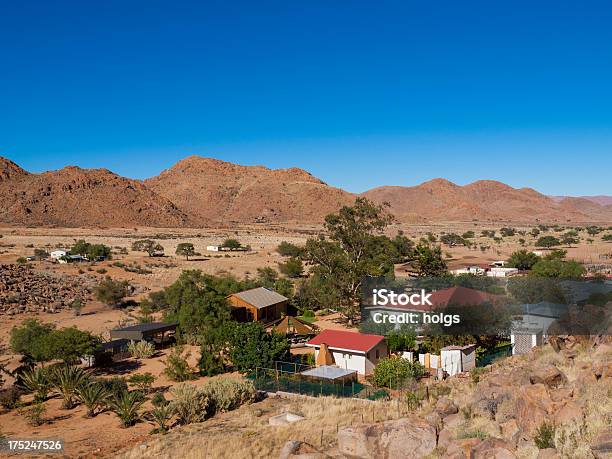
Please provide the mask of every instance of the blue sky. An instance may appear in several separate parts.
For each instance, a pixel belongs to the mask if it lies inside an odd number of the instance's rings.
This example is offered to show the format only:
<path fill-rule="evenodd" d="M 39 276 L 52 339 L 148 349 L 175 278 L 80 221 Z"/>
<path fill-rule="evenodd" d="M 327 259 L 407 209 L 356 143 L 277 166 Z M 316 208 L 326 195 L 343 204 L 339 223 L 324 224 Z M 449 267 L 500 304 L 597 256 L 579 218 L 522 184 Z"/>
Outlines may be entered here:
<path fill-rule="evenodd" d="M 103 2 L 3 2 L 0 14 L 0 154 L 35 172 L 76 164 L 85 167 L 106 167 L 122 175 L 138 178 L 150 177 L 187 155 L 198 154 L 249 165 L 260 164 L 270 167 L 303 167 L 332 185 L 359 192 L 380 185 L 413 185 L 438 176 L 463 184 L 479 179 L 497 179 L 516 187 L 529 186 L 549 194 L 612 194 L 612 4 L 608 1 L 435 1 L 362 1 L 144 2 L 110 0 Z"/>

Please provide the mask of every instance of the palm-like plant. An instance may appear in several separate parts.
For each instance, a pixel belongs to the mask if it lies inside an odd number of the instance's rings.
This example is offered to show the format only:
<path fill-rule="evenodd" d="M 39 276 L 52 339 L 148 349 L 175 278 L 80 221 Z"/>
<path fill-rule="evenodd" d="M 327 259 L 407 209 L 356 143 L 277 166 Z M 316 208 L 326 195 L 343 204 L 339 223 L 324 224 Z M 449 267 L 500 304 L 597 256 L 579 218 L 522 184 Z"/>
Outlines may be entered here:
<path fill-rule="evenodd" d="M 37 368 L 24 372 L 21 376 L 21 382 L 28 390 L 34 393 L 34 403 L 41 403 L 45 401 L 52 387 L 49 372 L 44 368 Z"/>
<path fill-rule="evenodd" d="M 60 366 L 62 367 L 57 367 L 53 373 L 53 383 L 63 397 L 63 407 L 66 409 L 72 409 L 77 403 L 77 389 L 89 383 L 91 378 L 89 373 L 78 367 L 74 366 Z"/>
<path fill-rule="evenodd" d="M 150 414 L 153 419 L 158 425 L 157 431 L 163 433 L 168 432 L 168 423 L 174 413 L 173 407 L 169 404 L 162 404 L 154 407 Z"/>
<path fill-rule="evenodd" d="M 123 427 L 128 427 L 134 424 L 140 417 L 138 411 L 144 402 L 145 401 L 143 395 L 138 391 L 129 392 L 125 391 L 115 396 L 111 401 L 110 405 L 121 421 Z"/>
<path fill-rule="evenodd" d="M 109 391 L 101 384 L 96 382 L 90 383 L 77 387 L 76 393 L 78 398 L 87 408 L 87 417 L 93 417 L 97 414 L 96 410 L 102 409 L 107 403 L 109 396 Z"/>

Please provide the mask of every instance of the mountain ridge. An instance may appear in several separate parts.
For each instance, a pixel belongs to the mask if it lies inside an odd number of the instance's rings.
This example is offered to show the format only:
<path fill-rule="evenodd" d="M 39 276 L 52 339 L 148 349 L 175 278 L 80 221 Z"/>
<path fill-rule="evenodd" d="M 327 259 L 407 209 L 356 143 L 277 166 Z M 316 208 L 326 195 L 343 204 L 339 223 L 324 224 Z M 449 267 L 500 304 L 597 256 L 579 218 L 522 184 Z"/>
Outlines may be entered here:
<path fill-rule="evenodd" d="M 30 173 L 9 159 L 0 157 L 0 221 L 13 224 L 73 226 L 128 226 L 191 227 L 233 223 L 272 222 L 321 223 L 326 215 L 362 196 L 379 203 L 389 202 L 391 211 L 400 222 L 413 223 L 447 221 L 603 222 L 612 221 L 612 205 L 605 205 L 607 196 L 597 196 L 603 205 L 587 197 L 567 197 L 547 196 L 530 187 L 514 188 L 502 182 L 483 179 L 461 186 L 443 178 L 437 178 L 412 186 L 380 186 L 359 194 L 354 194 L 327 184 L 307 171 L 299 168 L 271 169 L 264 166 L 245 166 L 208 157 L 193 155 L 182 159 L 153 177 L 141 180 L 123 177 L 105 168 L 86 169 L 75 166 L 39 173 Z"/>

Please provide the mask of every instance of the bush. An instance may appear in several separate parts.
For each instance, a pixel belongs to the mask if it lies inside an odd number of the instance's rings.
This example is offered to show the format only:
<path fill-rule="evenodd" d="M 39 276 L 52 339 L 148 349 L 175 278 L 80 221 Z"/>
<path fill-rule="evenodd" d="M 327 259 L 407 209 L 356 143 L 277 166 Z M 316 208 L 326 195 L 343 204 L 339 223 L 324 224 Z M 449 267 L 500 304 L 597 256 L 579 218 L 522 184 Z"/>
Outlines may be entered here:
<path fill-rule="evenodd" d="M 147 359 L 152 357 L 155 353 L 155 347 L 152 343 L 145 341 L 131 341 L 128 345 L 128 350 L 132 357 L 139 359 Z"/>
<path fill-rule="evenodd" d="M 21 394 L 21 390 L 14 386 L 13 386 L 6 389 L 0 390 L 0 406 L 8 410 L 11 410 L 15 408 L 19 402 Z"/>
<path fill-rule="evenodd" d="M 16 263 L 19 264 L 25 264 L 27 263 L 27 259 L 24 257 L 19 257 L 16 259 Z"/>
<path fill-rule="evenodd" d="M 544 422 L 536 431 L 534 438 L 534 442 L 539 449 L 546 449 L 555 447 L 554 443 L 555 429 L 554 425 L 550 423 Z"/>
<path fill-rule="evenodd" d="M 150 413 L 152 419 L 156 422 L 158 426 L 155 430 L 160 433 L 164 433 L 168 431 L 168 423 L 172 417 L 174 413 L 172 406 L 168 404 L 160 405 L 154 406 L 153 410 Z"/>
<path fill-rule="evenodd" d="M 303 265 L 301 260 L 297 258 L 291 258 L 284 263 L 279 263 L 279 269 L 281 273 L 290 278 L 300 278 L 303 274 Z"/>
<path fill-rule="evenodd" d="M 82 302 L 79 298 L 75 299 L 71 302 L 70 307 L 72 310 L 75 316 L 80 316 L 83 306 Z"/>
<path fill-rule="evenodd" d="M 223 377 L 211 380 L 203 385 L 201 390 L 207 393 L 209 399 L 212 403 L 212 410 L 215 412 L 226 412 L 237 408 L 244 404 L 254 401 L 256 392 L 252 382 L 241 379 Z"/>
<path fill-rule="evenodd" d="M 170 352 L 168 356 L 164 361 L 165 366 L 164 373 L 166 375 L 173 381 L 182 382 L 189 380 L 194 379 L 194 373 L 187 361 L 188 356 L 189 358 L 189 353 L 183 354 L 183 348 L 180 346 L 175 346 Z"/>
<path fill-rule="evenodd" d="M 109 395 L 109 397 L 115 397 L 123 393 L 128 391 L 128 387 L 127 383 L 124 378 L 116 376 L 111 378 L 102 378 L 96 379 L 96 382 L 100 384 L 105 388 Z"/>
<path fill-rule="evenodd" d="M 373 381 L 376 386 L 381 387 L 399 387 L 409 380 L 423 376 L 425 372 L 424 368 L 417 362 L 412 362 L 406 359 L 395 357 L 382 359 L 375 368 L 373 376 Z"/>
<path fill-rule="evenodd" d="M 45 341 L 46 337 L 54 330 L 54 325 L 50 324 L 44 324 L 36 319 L 27 319 L 19 327 L 12 327 L 10 339 L 10 348 L 15 352 L 31 358 L 38 362 L 50 360 L 50 356 Z"/>
<path fill-rule="evenodd" d="M 52 386 L 48 371 L 44 368 L 37 368 L 24 372 L 21 376 L 21 384 L 28 390 L 34 393 L 34 401 L 37 403 L 44 402 L 47 398 L 49 392 Z"/>
<path fill-rule="evenodd" d="M 129 377 L 127 381 L 134 386 L 136 386 L 137 390 L 141 391 L 144 395 L 151 391 L 151 387 L 155 380 L 155 377 L 151 373 L 147 372 L 142 374 L 136 374 Z"/>
<path fill-rule="evenodd" d="M 190 384 L 182 384 L 172 388 L 170 391 L 172 398 L 170 404 L 173 411 L 176 414 L 178 422 L 183 425 L 204 421 L 211 413 L 211 402 L 207 393 L 197 389 L 196 387 Z"/>
<path fill-rule="evenodd" d="M 60 393 L 63 399 L 63 409 L 71 409 L 75 407 L 78 401 L 77 394 L 77 389 L 90 383 L 91 379 L 90 374 L 78 367 L 74 366 L 65 366 L 61 365 L 54 368 L 51 374 L 51 378 L 53 385 Z"/>
<path fill-rule="evenodd" d="M 123 427 L 128 427 L 135 424 L 140 417 L 139 410 L 145 401 L 143 396 L 139 391 L 131 392 L 126 391 L 116 396 L 110 401 L 110 406 L 119 418 Z"/>
<path fill-rule="evenodd" d="M 31 425 L 35 427 L 42 425 L 46 421 L 43 417 L 46 411 L 46 408 L 44 404 L 39 402 L 27 407 L 20 410 L 20 414 L 26 417 Z"/>
<path fill-rule="evenodd" d="M 169 404 L 168 400 L 166 400 L 162 392 L 156 392 L 151 399 L 151 402 L 153 406 L 162 406 L 167 405 Z"/>
<path fill-rule="evenodd" d="M 298 257 L 303 254 L 304 249 L 294 244 L 284 241 L 282 241 L 279 245 L 276 250 L 281 256 L 288 257 Z"/>
<path fill-rule="evenodd" d="M 94 289 L 94 294 L 96 299 L 110 306 L 117 306 L 128 293 L 128 281 L 116 281 L 108 276 L 98 284 Z"/>
<path fill-rule="evenodd" d="M 87 417 L 93 417 L 97 414 L 95 410 L 101 409 L 106 406 L 109 397 L 109 393 L 105 386 L 98 382 L 90 382 L 79 387 L 76 392 L 78 398 L 87 408 Z"/>

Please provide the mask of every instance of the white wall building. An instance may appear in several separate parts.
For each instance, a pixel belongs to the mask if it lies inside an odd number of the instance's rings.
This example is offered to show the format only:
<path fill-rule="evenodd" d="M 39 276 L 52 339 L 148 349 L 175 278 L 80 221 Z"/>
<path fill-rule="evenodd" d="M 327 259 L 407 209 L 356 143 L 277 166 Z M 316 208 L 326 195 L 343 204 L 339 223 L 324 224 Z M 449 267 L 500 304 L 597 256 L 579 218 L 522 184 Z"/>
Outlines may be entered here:
<path fill-rule="evenodd" d="M 52 260 L 58 260 L 61 258 L 66 256 L 67 254 L 68 253 L 64 250 L 55 250 L 51 252 L 50 253 L 49 255 Z"/>
<path fill-rule="evenodd" d="M 332 357 L 334 365 L 349 370 L 355 370 L 361 375 L 367 375 L 372 373 L 378 361 L 388 356 L 388 349 L 384 336 L 337 330 L 331 330 L 327 329 L 322 331 L 305 345 L 314 348 L 315 354 L 315 360 L 318 360 L 321 345 L 325 344 Z"/>
<path fill-rule="evenodd" d="M 466 372 L 476 367 L 476 345 L 472 344 L 471 345 L 459 346 L 448 346 L 441 349 L 440 354 L 440 359 L 441 367 L 449 376 L 453 376 L 459 373 Z"/>

